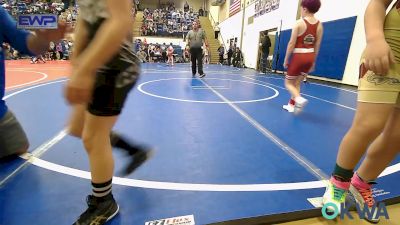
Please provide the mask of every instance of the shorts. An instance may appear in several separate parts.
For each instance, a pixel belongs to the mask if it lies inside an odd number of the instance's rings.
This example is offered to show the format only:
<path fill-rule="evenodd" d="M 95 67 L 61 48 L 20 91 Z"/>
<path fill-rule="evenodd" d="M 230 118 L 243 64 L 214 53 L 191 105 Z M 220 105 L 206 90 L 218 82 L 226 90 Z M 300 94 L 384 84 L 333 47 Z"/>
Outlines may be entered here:
<path fill-rule="evenodd" d="M 297 79 L 297 77 L 304 74 L 304 73 L 308 73 L 312 66 L 314 62 L 315 58 L 315 53 L 293 53 L 292 56 L 291 60 L 289 64 L 287 73 L 286 78 L 290 80 Z"/>
<path fill-rule="evenodd" d="M 88 105 L 88 112 L 97 116 L 115 116 L 120 114 L 128 94 L 135 84 L 140 74 L 140 60 L 134 53 L 132 49 L 132 42 L 127 39 L 121 44 L 119 52 L 115 54 L 109 62 L 97 70 L 95 83 L 91 101 Z M 89 43 L 95 36 L 99 28 L 106 19 L 104 18 L 99 18 L 95 23 L 85 23 L 89 32 Z"/>
<path fill-rule="evenodd" d="M 384 76 L 378 75 L 371 71 L 367 71 L 363 65 L 360 66 L 360 76 L 358 90 L 358 102 L 374 103 L 393 104 L 400 108 L 400 64 L 392 64 L 389 70 L 388 75 Z"/>
<path fill-rule="evenodd" d="M 0 119 L 0 158 L 17 154 L 23 153 L 29 147 L 29 143 L 26 135 L 22 127 L 12 112 L 9 110 L 4 116 L 4 117 Z"/>
<path fill-rule="evenodd" d="M 97 71 L 95 83 L 91 101 L 88 106 L 88 111 L 92 114 L 98 116 L 118 116 L 121 112 L 129 92 L 132 90 L 140 74 L 140 60 L 128 50 L 124 51 L 124 47 L 119 54 L 111 61 Z"/>
<path fill-rule="evenodd" d="M 360 71 L 358 102 L 374 103 L 393 104 L 398 107 L 400 107 L 400 64 L 391 64 L 388 74 L 385 77 L 366 70 L 361 62 Z M 399 49 L 400 45 L 400 2 L 398 1 L 386 16 L 384 27 L 384 33 L 386 41 L 389 45 L 398 63 L 400 60 L 400 53 Z"/>

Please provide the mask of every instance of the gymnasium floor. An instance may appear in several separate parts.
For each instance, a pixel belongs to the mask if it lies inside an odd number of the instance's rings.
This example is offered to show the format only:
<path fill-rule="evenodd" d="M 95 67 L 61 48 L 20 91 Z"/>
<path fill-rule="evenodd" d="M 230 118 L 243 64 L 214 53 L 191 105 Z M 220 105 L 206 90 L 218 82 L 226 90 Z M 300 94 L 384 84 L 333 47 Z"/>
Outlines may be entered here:
<path fill-rule="evenodd" d="M 153 158 L 135 172 L 127 177 L 120 177 L 120 171 L 128 160 L 123 153 L 115 149 L 116 173 L 114 180 L 114 194 L 121 208 L 119 215 L 109 225 L 142 225 L 149 221 L 180 216 L 193 215 L 196 224 L 267 224 L 283 221 L 291 217 L 300 218 L 317 213 L 318 198 L 324 194 L 325 181 L 334 164 L 339 144 L 351 123 L 356 108 L 356 91 L 351 88 L 312 82 L 302 86 L 303 94 L 311 102 L 300 115 L 285 112 L 281 106 L 287 103 L 289 96 L 285 89 L 282 75 L 259 75 L 256 71 L 209 64 L 205 69 L 207 75 L 204 79 L 192 78 L 189 64 L 180 64 L 170 67 L 160 64 L 143 64 L 143 74 L 136 87 L 130 95 L 125 108 L 115 129 L 133 140 L 153 146 L 156 152 Z M 87 158 L 80 141 L 67 135 L 65 129 L 69 111 L 62 94 L 69 70 L 68 62 L 52 62 L 32 65 L 27 61 L 9 61 L 6 66 L 7 84 L 6 100 L 24 127 L 31 142 L 30 153 L 16 160 L 0 162 L 0 225 L 56 225 L 72 224 L 82 211 L 86 209 L 85 198 L 91 191 Z M 398 157 L 382 175 L 374 192 L 379 200 L 397 199 L 400 194 L 400 157 Z"/>

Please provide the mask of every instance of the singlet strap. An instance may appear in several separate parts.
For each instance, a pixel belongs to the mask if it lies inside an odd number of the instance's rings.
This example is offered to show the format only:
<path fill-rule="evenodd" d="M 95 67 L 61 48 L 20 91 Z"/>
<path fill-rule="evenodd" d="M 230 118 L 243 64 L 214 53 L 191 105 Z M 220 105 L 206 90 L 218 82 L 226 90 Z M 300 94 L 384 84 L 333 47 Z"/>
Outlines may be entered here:
<path fill-rule="evenodd" d="M 316 26 L 320 23 L 319 19 L 317 22 L 313 24 L 312 24 L 307 20 L 303 18 L 303 22 L 304 20 L 306 24 L 311 26 L 315 26 L 316 24 Z"/>

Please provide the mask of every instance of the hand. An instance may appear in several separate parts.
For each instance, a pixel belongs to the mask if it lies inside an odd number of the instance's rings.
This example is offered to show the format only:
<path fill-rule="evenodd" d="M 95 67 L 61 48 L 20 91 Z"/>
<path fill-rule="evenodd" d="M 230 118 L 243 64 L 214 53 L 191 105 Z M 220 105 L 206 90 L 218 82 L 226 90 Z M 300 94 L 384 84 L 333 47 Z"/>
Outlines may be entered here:
<path fill-rule="evenodd" d="M 39 40 L 42 40 L 48 43 L 48 42 L 53 41 L 57 41 L 63 38 L 66 32 L 67 33 L 72 31 L 72 27 L 63 22 L 60 22 L 57 29 L 45 29 L 36 30 L 35 33 Z"/>
<path fill-rule="evenodd" d="M 55 42 L 63 38 L 65 34 L 65 32 L 70 30 L 70 27 L 68 26 L 64 23 L 59 23 L 59 25 L 57 29 L 49 30 L 51 29 L 45 30 L 36 30 L 34 35 L 30 35 L 27 41 L 27 45 L 29 49 L 32 53 L 37 55 L 41 54 L 47 50 L 48 50 L 49 46 L 49 42 L 53 41 Z"/>
<path fill-rule="evenodd" d="M 376 39 L 378 40 L 371 41 L 368 43 L 364 52 L 364 65 L 367 70 L 371 70 L 372 71 L 378 75 L 386 75 L 389 69 L 390 65 L 390 64 L 395 63 L 395 59 L 392 51 L 390 47 L 384 39 Z"/>
<path fill-rule="evenodd" d="M 288 64 L 289 64 L 287 60 L 285 58 L 283 65 L 284 69 L 287 69 L 288 68 Z"/>
<path fill-rule="evenodd" d="M 95 72 L 91 72 L 84 68 L 78 66 L 76 69 L 73 69 L 73 73 L 68 82 L 66 86 L 64 95 L 68 103 L 72 105 L 77 104 L 85 104 L 89 103 L 92 97 L 93 88 L 95 80 Z"/>

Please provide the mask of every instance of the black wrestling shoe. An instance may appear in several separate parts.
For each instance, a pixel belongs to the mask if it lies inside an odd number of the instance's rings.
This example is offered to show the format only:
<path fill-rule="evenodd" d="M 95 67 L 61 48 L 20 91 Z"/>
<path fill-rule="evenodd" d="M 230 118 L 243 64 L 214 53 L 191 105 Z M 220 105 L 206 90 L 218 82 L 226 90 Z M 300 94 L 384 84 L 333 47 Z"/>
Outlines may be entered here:
<path fill-rule="evenodd" d="M 102 199 L 96 197 L 92 195 L 87 196 L 87 201 L 88 209 L 79 216 L 78 220 L 72 225 L 90 225 L 94 224 L 98 225 L 102 225 L 113 218 L 119 211 L 119 207 L 114 198 L 112 194 L 110 194 Z"/>
<path fill-rule="evenodd" d="M 133 172 L 144 163 L 149 159 L 151 158 L 153 151 L 152 149 L 147 147 L 138 146 L 134 148 L 136 149 L 130 153 L 129 152 L 130 157 L 132 157 L 131 161 L 122 172 L 124 177 L 125 176 L 130 174 Z"/>

